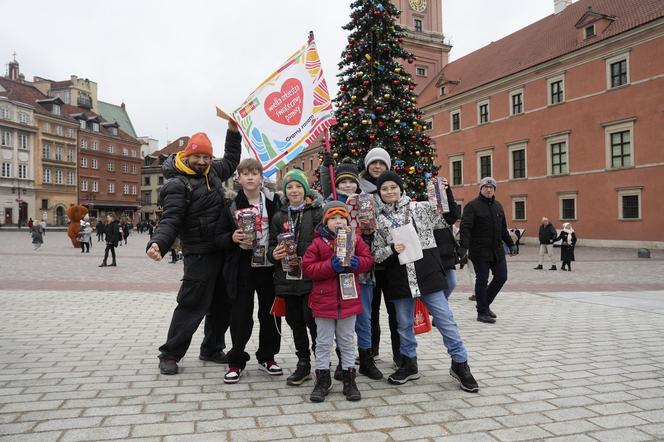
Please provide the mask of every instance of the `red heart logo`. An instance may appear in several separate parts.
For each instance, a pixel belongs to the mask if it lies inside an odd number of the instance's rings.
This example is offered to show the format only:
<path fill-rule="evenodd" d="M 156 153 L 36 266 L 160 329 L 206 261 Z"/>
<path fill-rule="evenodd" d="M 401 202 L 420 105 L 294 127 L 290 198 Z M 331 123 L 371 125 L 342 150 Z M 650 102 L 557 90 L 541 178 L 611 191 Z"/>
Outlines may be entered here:
<path fill-rule="evenodd" d="M 295 78 L 289 78 L 283 84 L 280 91 L 269 94 L 264 103 L 264 110 L 268 117 L 279 124 L 288 125 L 299 125 L 302 116 L 303 94 L 302 82 Z"/>

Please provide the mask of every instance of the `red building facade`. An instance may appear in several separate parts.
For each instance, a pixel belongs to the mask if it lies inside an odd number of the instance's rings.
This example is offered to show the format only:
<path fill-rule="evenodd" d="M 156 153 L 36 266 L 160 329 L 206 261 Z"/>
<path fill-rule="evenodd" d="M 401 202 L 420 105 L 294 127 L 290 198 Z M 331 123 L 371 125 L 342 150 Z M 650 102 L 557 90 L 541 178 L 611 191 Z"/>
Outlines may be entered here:
<path fill-rule="evenodd" d="M 441 173 L 449 178 L 462 205 L 478 194 L 477 184 L 482 177 L 492 175 L 498 182 L 497 197 L 506 209 L 510 227 L 526 228 L 526 237 L 536 237 L 541 218 L 546 215 L 558 229 L 565 222 L 571 222 L 586 244 L 595 245 L 664 247 L 664 223 L 658 211 L 662 200 L 659 189 L 664 187 L 664 151 L 661 146 L 664 135 L 664 3 L 656 0 L 580 0 L 564 9 L 445 66 L 420 95 L 418 104 L 432 121 L 431 135 L 436 144 Z"/>

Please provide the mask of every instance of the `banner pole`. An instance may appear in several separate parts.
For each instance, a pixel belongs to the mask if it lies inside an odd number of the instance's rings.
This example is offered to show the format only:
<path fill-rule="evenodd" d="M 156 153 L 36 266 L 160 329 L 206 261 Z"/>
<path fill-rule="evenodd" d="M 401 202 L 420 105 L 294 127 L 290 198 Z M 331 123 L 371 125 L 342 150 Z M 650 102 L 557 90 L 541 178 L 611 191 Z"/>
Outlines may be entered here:
<path fill-rule="evenodd" d="M 334 165 L 329 165 L 329 171 L 330 181 L 332 192 L 333 197 L 336 201 L 337 195 L 335 182 L 334 169 Z M 329 128 L 326 128 L 324 133 L 325 147 L 326 152 L 331 153 L 330 141 L 329 138 Z"/>

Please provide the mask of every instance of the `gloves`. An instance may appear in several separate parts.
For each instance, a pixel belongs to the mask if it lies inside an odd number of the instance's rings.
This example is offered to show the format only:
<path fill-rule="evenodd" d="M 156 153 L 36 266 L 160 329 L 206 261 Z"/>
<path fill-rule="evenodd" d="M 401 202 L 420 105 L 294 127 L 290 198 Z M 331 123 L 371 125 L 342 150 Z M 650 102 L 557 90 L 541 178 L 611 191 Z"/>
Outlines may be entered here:
<path fill-rule="evenodd" d="M 515 245 L 513 245 L 509 247 L 510 252 L 510 256 L 514 256 L 518 254 L 518 253 L 517 249 Z"/>
<path fill-rule="evenodd" d="M 350 267 L 353 272 L 355 272 L 359 270 L 360 264 L 359 259 L 355 256 L 354 255 L 351 259 L 351 263 Z"/>
<path fill-rule="evenodd" d="M 327 151 L 323 151 L 323 160 L 322 165 L 326 167 L 333 166 L 334 166 L 334 161 L 332 153 Z"/>
<path fill-rule="evenodd" d="M 336 255 L 331 258 L 331 265 L 333 270 L 337 273 L 341 273 L 345 270 L 340 259 L 339 259 Z"/>

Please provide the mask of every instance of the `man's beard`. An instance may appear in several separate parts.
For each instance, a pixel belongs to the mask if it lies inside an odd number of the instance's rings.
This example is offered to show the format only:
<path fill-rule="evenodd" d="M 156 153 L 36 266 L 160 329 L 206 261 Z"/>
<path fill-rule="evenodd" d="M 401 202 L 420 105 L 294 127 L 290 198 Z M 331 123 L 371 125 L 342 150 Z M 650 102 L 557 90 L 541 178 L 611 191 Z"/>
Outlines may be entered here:
<path fill-rule="evenodd" d="M 197 174 L 203 174 L 208 166 L 206 165 L 201 165 L 188 163 L 187 165 Z"/>

